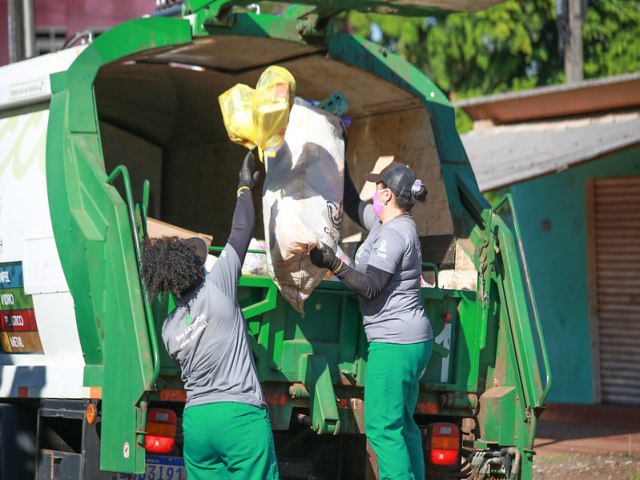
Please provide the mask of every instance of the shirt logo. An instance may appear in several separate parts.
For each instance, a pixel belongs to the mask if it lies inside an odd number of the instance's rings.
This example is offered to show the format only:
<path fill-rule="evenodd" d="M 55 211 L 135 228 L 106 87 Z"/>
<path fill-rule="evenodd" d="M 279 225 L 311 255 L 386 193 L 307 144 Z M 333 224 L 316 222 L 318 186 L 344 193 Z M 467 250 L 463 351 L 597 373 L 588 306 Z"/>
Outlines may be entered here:
<path fill-rule="evenodd" d="M 382 240 L 377 250 L 377 255 L 382 258 L 387 258 L 387 242 L 386 240 Z"/>
<path fill-rule="evenodd" d="M 184 329 L 184 331 L 176 336 L 176 341 L 180 343 L 178 348 L 182 349 L 186 346 L 193 340 L 197 338 L 208 325 L 204 314 L 199 314 L 196 318 L 192 323 Z M 188 314 L 188 317 L 191 321 L 191 318 Z M 185 321 L 186 324 L 186 318 Z"/>
<path fill-rule="evenodd" d="M 189 313 L 187 314 L 184 319 L 184 322 L 186 326 L 190 326 L 192 324 L 193 320 Z"/>

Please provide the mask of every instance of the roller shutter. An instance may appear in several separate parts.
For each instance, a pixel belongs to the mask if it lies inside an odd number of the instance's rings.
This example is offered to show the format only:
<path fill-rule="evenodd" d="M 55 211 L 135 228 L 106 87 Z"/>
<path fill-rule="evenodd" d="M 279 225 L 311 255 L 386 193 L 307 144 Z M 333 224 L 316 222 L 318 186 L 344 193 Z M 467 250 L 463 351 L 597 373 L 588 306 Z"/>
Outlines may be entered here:
<path fill-rule="evenodd" d="M 621 177 L 593 180 L 593 229 L 595 236 L 595 266 L 597 325 L 600 365 L 600 390 L 603 403 L 631 405 L 640 405 L 640 177 Z"/>

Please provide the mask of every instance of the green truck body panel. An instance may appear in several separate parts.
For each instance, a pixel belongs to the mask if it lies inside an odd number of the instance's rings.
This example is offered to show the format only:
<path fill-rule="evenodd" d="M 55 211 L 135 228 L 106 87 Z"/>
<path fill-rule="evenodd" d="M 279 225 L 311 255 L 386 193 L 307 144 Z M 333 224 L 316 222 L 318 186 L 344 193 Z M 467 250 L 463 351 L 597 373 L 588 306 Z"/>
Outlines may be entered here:
<path fill-rule="evenodd" d="M 522 457 L 520 478 L 531 478 L 532 450 L 536 418 L 550 386 L 549 369 L 533 297 L 519 247 L 516 218 L 491 211 L 479 191 L 455 126 L 453 109 L 444 94 L 417 69 L 394 54 L 364 39 L 341 33 L 305 37 L 297 17 L 222 13 L 228 2 L 191 2 L 184 18 L 146 18 L 129 21 L 101 35 L 67 71 L 53 76 L 46 163 L 52 224 L 62 264 L 75 303 L 79 335 L 86 362 L 85 385 L 102 389 L 101 469 L 136 474 L 144 471 L 144 437 L 146 409 L 162 390 L 181 388 L 178 369 L 156 340 L 164 317 L 175 303 L 146 305 L 140 280 L 135 235 L 144 233 L 146 208 L 136 210 L 120 192 L 130 189 L 127 175 L 107 171 L 95 83 L 100 70 L 128 62 L 151 66 L 179 57 L 181 47 L 216 38 L 254 37 L 257 42 L 275 39 L 303 52 L 300 56 L 320 53 L 382 80 L 413 96 L 428 113 L 436 148 L 442 184 L 453 231 L 477 271 L 477 291 L 433 288 L 422 289 L 423 300 L 437 339 L 420 394 L 420 405 L 434 406 L 437 415 L 458 418 L 476 417 L 479 434 L 470 447 L 515 447 Z M 247 275 L 240 279 L 239 300 L 243 308 L 259 374 L 265 390 L 274 430 L 287 430 L 294 408 L 308 408 L 311 428 L 319 434 L 358 433 L 362 428 L 362 401 L 367 348 L 356 296 L 346 291 L 339 282 L 323 282 L 308 299 L 303 317 L 283 300 L 271 278 Z M 509 214 L 508 201 L 499 208 Z M 361 2 L 370 5 L 389 2 Z"/>
<path fill-rule="evenodd" d="M 190 40 L 188 22 L 171 19 L 148 19 L 149 22 L 133 22 L 112 29 L 83 53 L 69 70 L 53 77 L 47 152 L 47 170 L 52 222 L 64 270 L 76 304 L 79 332 L 87 366 L 85 376 L 86 386 L 102 387 L 103 414 L 101 469 L 109 471 L 143 472 L 145 459 L 142 434 L 146 417 L 143 396 L 152 386 L 153 364 L 143 299 L 128 213 L 125 203 L 116 189 L 107 183 L 96 116 L 93 82 L 98 69 L 104 64 L 143 48 L 159 48 L 167 44 L 176 45 Z"/>

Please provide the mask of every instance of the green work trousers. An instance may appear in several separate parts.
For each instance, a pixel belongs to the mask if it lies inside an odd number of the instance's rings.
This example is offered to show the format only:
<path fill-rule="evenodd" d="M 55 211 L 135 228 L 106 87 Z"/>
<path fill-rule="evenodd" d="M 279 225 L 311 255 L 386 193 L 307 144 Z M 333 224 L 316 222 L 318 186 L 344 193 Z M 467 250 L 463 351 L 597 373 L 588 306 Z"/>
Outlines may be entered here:
<path fill-rule="evenodd" d="M 419 381 L 425 370 L 433 348 L 433 340 L 412 344 L 395 344 L 372 342 L 369 346 L 365 385 L 365 433 L 370 444 L 377 456 L 380 480 L 424 480 L 425 476 L 424 456 L 421 433 L 413 418 L 419 391 Z"/>
<path fill-rule="evenodd" d="M 246 404 L 234 402 L 220 402 L 193 406 L 186 409 L 183 418 L 184 440 L 184 458 L 188 480 L 275 480 L 279 478 L 272 431 L 267 410 Z"/>

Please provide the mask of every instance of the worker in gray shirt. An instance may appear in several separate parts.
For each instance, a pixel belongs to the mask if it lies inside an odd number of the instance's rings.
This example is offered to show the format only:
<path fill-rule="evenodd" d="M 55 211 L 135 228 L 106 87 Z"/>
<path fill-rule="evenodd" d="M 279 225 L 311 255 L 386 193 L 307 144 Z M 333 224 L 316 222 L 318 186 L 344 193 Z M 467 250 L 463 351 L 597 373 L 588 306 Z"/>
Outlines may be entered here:
<path fill-rule="evenodd" d="M 348 288 L 358 294 L 365 331 L 369 344 L 365 386 L 365 434 L 378 458 L 379 479 L 425 480 L 425 471 L 421 433 L 413 418 L 419 392 L 419 380 L 424 373 L 433 348 L 433 332 L 420 298 L 420 284 L 422 269 L 421 248 L 415 222 L 409 213 L 416 201 L 424 201 L 427 189 L 406 164 L 393 162 L 378 174 L 368 173 L 366 179 L 377 184 L 372 204 L 361 201 L 345 167 L 344 211 L 358 224 L 370 232 L 356 254 L 354 269 L 343 263 L 327 245 L 321 245 L 310 252 L 311 261 L 317 266 L 330 269 Z"/>
<path fill-rule="evenodd" d="M 237 299 L 237 285 L 256 219 L 250 190 L 257 179 L 254 156 L 251 152 L 245 157 L 241 170 L 235 210 L 228 242 L 209 273 L 204 268 L 208 250 L 206 243 L 200 238 L 180 239 L 174 236 L 148 240 L 143 250 L 142 261 L 142 275 L 151 299 L 171 293 L 179 300 L 178 306 L 163 322 L 162 337 L 168 353 L 179 363 L 187 398 L 183 418 L 185 464 L 189 480 L 220 479 L 251 480 L 270 480 L 279 478 L 272 431 L 247 335 L 245 323 Z"/>

